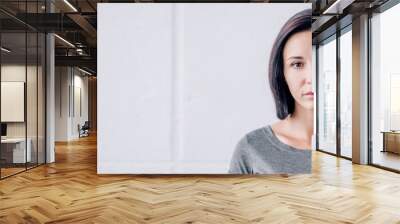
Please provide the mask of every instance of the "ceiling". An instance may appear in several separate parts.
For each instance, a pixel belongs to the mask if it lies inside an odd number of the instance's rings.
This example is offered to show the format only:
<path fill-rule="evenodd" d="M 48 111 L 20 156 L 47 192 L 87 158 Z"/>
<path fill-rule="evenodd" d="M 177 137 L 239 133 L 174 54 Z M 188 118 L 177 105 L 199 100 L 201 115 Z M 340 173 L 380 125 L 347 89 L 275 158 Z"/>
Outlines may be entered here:
<path fill-rule="evenodd" d="M 109 2 L 116 3 L 161 2 L 218 2 L 210 0 L 193 1 L 185 0 L 166 1 L 154 0 L 47 0 L 47 8 L 46 5 L 46 0 L 1 0 L 0 5 L 0 22 L 3 35 L 9 45 L 16 49 L 14 54 L 22 53 L 26 49 L 17 46 L 24 46 L 24 41 L 23 34 L 27 28 L 29 31 L 50 32 L 54 32 L 59 36 L 55 38 L 56 52 L 56 65 L 61 65 L 80 66 L 96 73 L 97 41 L 97 3 L 105 3 Z M 313 15 L 313 37 L 320 36 L 339 19 L 349 14 L 353 15 L 378 6 L 388 0 L 275 0 L 253 0 L 249 1 L 237 0 L 230 1 L 231 2 L 259 2 L 282 3 L 286 2 L 295 3 L 312 3 Z M 31 52 L 35 47 L 34 43 L 28 45 L 27 51 Z"/>

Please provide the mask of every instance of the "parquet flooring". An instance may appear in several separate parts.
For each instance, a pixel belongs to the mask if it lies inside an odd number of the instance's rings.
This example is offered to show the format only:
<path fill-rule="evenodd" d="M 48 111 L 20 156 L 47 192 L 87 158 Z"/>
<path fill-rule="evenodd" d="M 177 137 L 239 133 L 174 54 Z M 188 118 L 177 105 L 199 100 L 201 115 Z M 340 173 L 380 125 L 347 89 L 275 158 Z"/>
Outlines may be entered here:
<path fill-rule="evenodd" d="M 1 168 L 1 173 L 2 177 L 6 177 L 22 171 L 25 171 L 25 167 L 21 168 L 3 168 L 5 167 Z"/>
<path fill-rule="evenodd" d="M 0 181 L 0 223 L 374 223 L 400 223 L 400 175 L 369 166 L 354 165 L 349 161 L 318 152 L 313 152 L 313 173 L 308 175 L 276 176 L 182 175 L 96 175 L 96 138 L 92 136 L 78 141 L 56 145 L 56 163 L 42 166 Z"/>

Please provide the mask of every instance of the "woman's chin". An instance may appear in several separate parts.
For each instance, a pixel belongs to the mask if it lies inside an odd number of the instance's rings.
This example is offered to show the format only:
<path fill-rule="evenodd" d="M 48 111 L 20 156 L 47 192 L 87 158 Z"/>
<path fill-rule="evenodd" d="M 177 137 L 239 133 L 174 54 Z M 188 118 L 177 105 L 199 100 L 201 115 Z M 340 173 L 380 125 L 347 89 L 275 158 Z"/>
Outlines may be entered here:
<path fill-rule="evenodd" d="M 304 109 L 309 110 L 314 110 L 314 105 L 313 101 L 309 102 L 304 102 L 300 104 Z"/>

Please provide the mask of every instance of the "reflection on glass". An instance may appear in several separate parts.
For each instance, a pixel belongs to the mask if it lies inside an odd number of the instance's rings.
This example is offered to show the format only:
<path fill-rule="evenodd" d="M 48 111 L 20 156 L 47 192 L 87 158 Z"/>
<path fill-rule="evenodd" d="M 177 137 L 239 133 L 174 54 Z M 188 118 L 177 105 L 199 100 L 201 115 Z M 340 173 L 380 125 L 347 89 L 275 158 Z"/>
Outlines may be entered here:
<path fill-rule="evenodd" d="M 38 58 L 37 55 L 37 41 L 38 41 L 36 32 L 28 32 L 27 35 L 27 71 L 27 83 L 26 81 L 27 89 L 27 125 L 27 137 L 28 149 L 30 149 L 30 160 L 28 160 L 27 167 L 29 168 L 33 167 L 37 165 L 37 78 L 38 74 L 37 65 Z"/>
<path fill-rule="evenodd" d="M 45 163 L 45 80 L 46 82 L 45 75 L 45 56 L 46 58 L 45 49 L 45 35 L 39 32 L 38 39 L 39 37 L 38 44 L 38 75 L 37 80 L 38 84 L 37 89 L 38 87 L 38 137 L 37 135 L 38 143 L 37 142 L 38 149 L 38 164 L 42 164 Z"/>
<path fill-rule="evenodd" d="M 38 52 L 38 42 L 39 44 L 38 34 L 36 30 L 32 30 L 28 29 L 27 32 L 27 83 L 26 81 L 27 89 L 27 97 L 26 101 L 27 107 L 27 139 L 28 149 L 30 148 L 31 153 L 30 156 L 31 157 L 29 162 L 27 162 L 27 167 L 30 168 L 37 166 L 38 162 L 38 96 Z M 40 12 L 41 8 L 41 4 L 39 4 L 39 1 L 27 1 L 25 12 L 30 13 L 36 13 Z"/>
<path fill-rule="evenodd" d="M 1 105 L 0 109 L 1 113 L 1 122 L 2 138 L 0 146 L 0 179 L 36 166 L 45 162 L 45 60 L 46 56 L 45 49 L 45 35 L 31 28 L 19 23 L 12 23 L 0 29 L 1 45 L 1 56 L 0 60 L 1 70 Z M 35 1 L 24 2 L 26 1 L 0 1 L 0 5 L 11 9 L 17 14 L 21 15 L 26 12 L 31 13 L 43 13 L 45 9 L 45 0 Z M 13 21 L 13 19 L 7 15 L 0 12 L 0 17 L 5 21 Z"/>
<path fill-rule="evenodd" d="M 340 95 L 340 103 L 341 139 L 341 155 L 351 158 L 352 156 L 352 35 L 351 31 L 347 32 L 340 37 Z"/>
<path fill-rule="evenodd" d="M 398 58 L 398 52 L 400 52 L 400 45 L 398 41 L 400 38 L 400 33 L 392 27 L 398 27 L 398 21 L 400 21 L 400 5 L 397 5 L 382 13 L 374 15 L 371 20 L 372 32 L 372 56 L 371 91 L 371 119 L 372 123 L 371 127 L 372 141 L 372 163 L 393 169 L 400 170 L 400 98 L 400 70 Z"/>
<path fill-rule="evenodd" d="M 318 139 L 318 145 L 321 150 L 333 153 L 336 153 L 336 41 L 334 37 L 333 40 L 329 42 L 319 46 L 318 51 L 319 60 L 318 79 L 318 87 L 319 91 L 318 96 Z"/>
<path fill-rule="evenodd" d="M 1 33 L 1 43 L 2 47 L 8 49 L 8 51 L 1 50 L 1 67 L 1 122 L 4 130 L 3 130 L 1 142 L 1 163 L 2 169 L 1 171 L 2 177 L 8 176 L 25 170 L 26 162 L 30 160 L 31 151 L 26 149 L 26 121 L 24 115 L 25 111 L 25 107 L 26 71 L 26 54 L 25 33 Z"/>

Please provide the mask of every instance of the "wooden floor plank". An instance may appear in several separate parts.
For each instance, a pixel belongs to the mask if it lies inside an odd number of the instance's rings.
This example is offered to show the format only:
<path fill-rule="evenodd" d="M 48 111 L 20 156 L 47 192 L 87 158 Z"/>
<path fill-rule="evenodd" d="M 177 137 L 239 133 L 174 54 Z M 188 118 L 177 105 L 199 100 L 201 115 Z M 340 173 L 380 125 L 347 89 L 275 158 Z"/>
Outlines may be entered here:
<path fill-rule="evenodd" d="M 80 140 L 56 144 L 56 163 L 42 166 L 0 181 L 0 223 L 400 223 L 400 175 L 373 167 L 353 164 L 349 161 L 318 152 L 313 152 L 313 173 L 308 175 L 239 176 L 219 175 L 96 175 L 96 136 L 91 136 Z"/>

